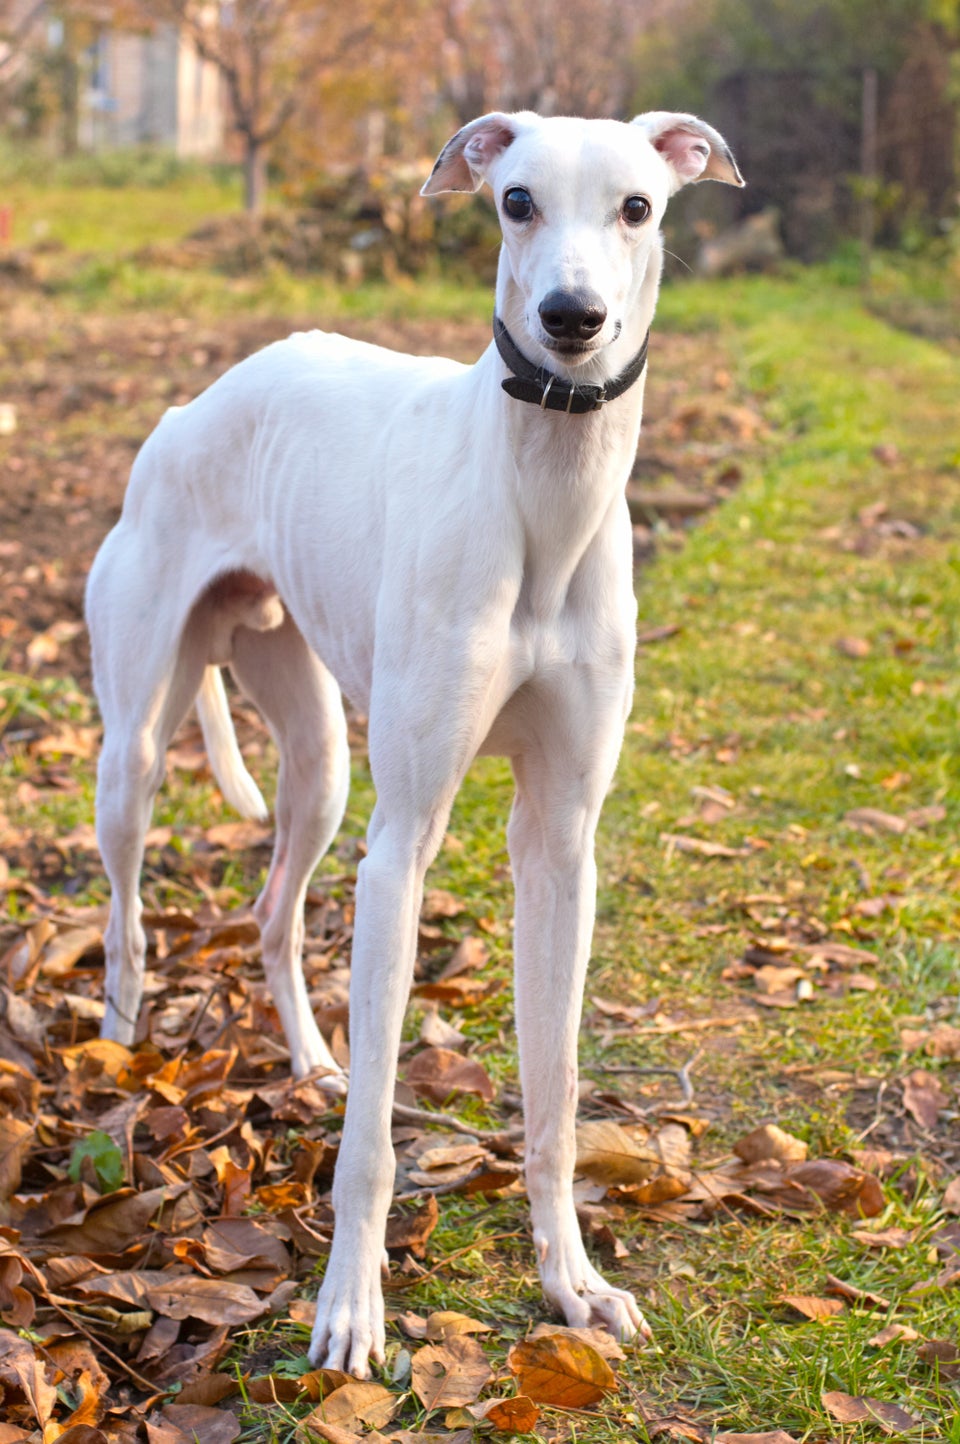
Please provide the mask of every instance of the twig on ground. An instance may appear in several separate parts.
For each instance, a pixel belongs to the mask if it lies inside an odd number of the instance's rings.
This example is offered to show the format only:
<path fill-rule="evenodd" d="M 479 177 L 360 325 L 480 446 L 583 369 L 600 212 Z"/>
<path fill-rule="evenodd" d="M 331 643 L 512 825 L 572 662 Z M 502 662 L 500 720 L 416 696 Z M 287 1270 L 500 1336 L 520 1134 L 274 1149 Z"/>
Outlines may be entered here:
<path fill-rule="evenodd" d="M 691 1071 L 702 1055 L 702 1050 L 698 1049 L 688 1061 L 678 1069 L 664 1066 L 620 1065 L 610 1065 L 596 1064 L 590 1065 L 585 1070 L 610 1075 L 656 1075 L 669 1076 L 677 1079 L 684 1103 L 689 1104 L 694 1101 L 695 1093 L 690 1077 Z"/>
<path fill-rule="evenodd" d="M 410 1279 L 402 1280 L 391 1280 L 384 1286 L 390 1289 L 407 1289 L 415 1287 L 424 1280 L 433 1276 L 458 1257 L 490 1244 L 504 1240 L 528 1236 L 527 1230 L 515 1230 L 488 1236 L 477 1240 L 447 1255 L 435 1265 Z"/>
<path fill-rule="evenodd" d="M 401 1104 L 393 1103 L 393 1123 L 422 1124 L 444 1128 L 469 1136 L 492 1146 L 510 1147 L 523 1139 L 523 1128 L 519 1127 L 497 1130 L 482 1129 L 468 1123 L 456 1116 L 438 1113 Z"/>

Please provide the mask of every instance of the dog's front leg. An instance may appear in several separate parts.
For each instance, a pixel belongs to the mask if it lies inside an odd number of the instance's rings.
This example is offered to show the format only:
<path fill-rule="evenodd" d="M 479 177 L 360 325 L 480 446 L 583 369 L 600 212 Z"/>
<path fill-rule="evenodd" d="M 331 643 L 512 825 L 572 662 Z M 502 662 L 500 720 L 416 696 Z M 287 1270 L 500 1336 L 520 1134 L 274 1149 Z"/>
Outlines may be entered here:
<path fill-rule="evenodd" d="M 371 822 L 368 854 L 359 867 L 350 987 L 350 1078 L 345 1123 L 333 1188 L 335 1233 L 318 1303 L 309 1356 L 315 1364 L 344 1369 L 361 1378 L 368 1376 L 370 1359 L 383 1362 L 385 1343 L 381 1273 L 386 1219 L 393 1192 L 395 1168 L 391 1123 L 401 1028 L 412 976 L 425 871 L 439 847 L 459 773 L 429 812 L 397 813 L 382 793 Z"/>
<path fill-rule="evenodd" d="M 513 759 L 518 787 L 508 834 L 516 891 L 515 960 L 515 1003 L 524 1103 L 526 1146 L 526 1184 L 531 1207 L 534 1240 L 544 1295 L 572 1326 L 601 1325 L 621 1339 L 649 1331 L 632 1295 L 609 1285 L 588 1261 L 575 1211 L 572 1188 L 576 1151 L 575 1124 L 578 1096 L 577 1042 L 595 909 L 596 873 L 593 850 L 595 826 L 619 747 L 619 708 L 605 744 L 601 725 L 579 746 L 584 730 L 564 725 L 564 703 L 558 702 L 553 716 L 524 755 Z"/>

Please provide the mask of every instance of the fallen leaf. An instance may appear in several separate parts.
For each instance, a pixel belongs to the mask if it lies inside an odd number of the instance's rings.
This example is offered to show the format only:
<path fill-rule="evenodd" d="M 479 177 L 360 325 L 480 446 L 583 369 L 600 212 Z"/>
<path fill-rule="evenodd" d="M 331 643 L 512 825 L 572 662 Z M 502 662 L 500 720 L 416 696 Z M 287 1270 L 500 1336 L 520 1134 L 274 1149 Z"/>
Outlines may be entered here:
<path fill-rule="evenodd" d="M 491 1399 L 469 1406 L 469 1412 L 477 1419 L 491 1424 L 496 1431 L 509 1434 L 526 1434 L 532 1432 L 540 1418 L 540 1410 L 529 1396 L 519 1394 L 509 1398 Z"/>
<path fill-rule="evenodd" d="M 413 1211 L 399 1214 L 391 1214 L 387 1221 L 385 1245 L 387 1249 L 407 1248 L 417 1257 L 422 1257 L 425 1251 L 426 1242 L 437 1225 L 439 1218 L 439 1208 L 436 1197 L 431 1195 Z"/>
<path fill-rule="evenodd" d="M 536 1402 L 564 1408 L 586 1408 L 600 1401 L 616 1384 L 615 1375 L 608 1364 L 595 1349 L 579 1340 L 560 1334 L 552 1334 L 519 1342 L 510 1349 L 507 1360 L 508 1369 L 518 1378 L 518 1390 Z"/>
<path fill-rule="evenodd" d="M 535 1340 L 545 1337 L 565 1336 L 587 1344 L 609 1362 L 620 1362 L 626 1358 L 626 1354 L 616 1339 L 604 1328 L 561 1326 L 541 1321 L 534 1329 L 530 1337 Z"/>
<path fill-rule="evenodd" d="M 0 1329 L 0 1385 L 12 1386 L 21 1390 L 38 1424 L 42 1427 L 46 1425 L 57 1403 L 57 1391 L 46 1379 L 44 1363 L 35 1353 L 32 1345 L 7 1329 Z"/>
<path fill-rule="evenodd" d="M 309 1432 L 315 1423 L 332 1426 L 348 1431 L 358 1431 L 362 1425 L 377 1429 L 387 1424 L 402 1403 L 402 1398 L 376 1382 L 351 1379 L 326 1396 L 321 1404 L 301 1421 L 300 1428 Z"/>
<path fill-rule="evenodd" d="M 844 815 L 843 822 L 848 826 L 856 830 L 870 834 L 885 832 L 900 835 L 908 831 L 910 825 L 906 818 L 876 808 L 865 807 L 852 810 Z"/>
<path fill-rule="evenodd" d="M 80 1223 L 67 1222 L 56 1225 L 45 1232 L 44 1239 L 56 1252 L 82 1254 L 91 1256 L 120 1254 L 142 1235 L 163 1206 L 175 1200 L 187 1191 L 188 1184 L 167 1184 L 138 1193 L 128 1189 L 110 1195 L 93 1203 Z"/>
<path fill-rule="evenodd" d="M 918 1358 L 923 1362 L 935 1368 L 940 1378 L 946 1381 L 951 1381 L 960 1378 L 960 1349 L 953 1340 L 930 1339 L 921 1344 L 917 1351 Z"/>
<path fill-rule="evenodd" d="M 831 1391 L 821 1394 L 821 1402 L 832 1417 L 843 1423 L 876 1422 L 886 1433 L 895 1433 L 916 1428 L 920 1421 L 898 1406 L 878 1399 L 866 1396 L 852 1396 L 840 1391 Z"/>
<path fill-rule="evenodd" d="M 868 639 L 856 636 L 842 636 L 835 641 L 835 648 L 840 655 L 853 659 L 862 659 L 870 655 L 872 646 Z"/>
<path fill-rule="evenodd" d="M 494 1085 L 481 1065 L 471 1058 L 464 1058 L 450 1049 L 428 1048 L 417 1054 L 406 1068 L 405 1081 L 419 1094 L 438 1104 L 444 1104 L 450 1096 L 457 1093 L 470 1093 L 490 1102 L 495 1096 Z"/>
<path fill-rule="evenodd" d="M 838 1299 L 828 1299 L 811 1296 L 787 1294 L 782 1297 L 783 1302 L 809 1320 L 821 1321 L 834 1317 L 844 1311 L 844 1303 Z"/>
<path fill-rule="evenodd" d="M 808 1149 L 806 1143 L 781 1129 L 776 1124 L 764 1124 L 733 1144 L 733 1152 L 746 1163 L 750 1164 L 768 1159 L 775 1159 L 783 1163 L 801 1162 L 807 1159 Z"/>
<path fill-rule="evenodd" d="M 864 1290 L 853 1284 L 828 1273 L 827 1278 L 827 1291 L 848 1302 L 862 1305 L 870 1309 L 885 1311 L 891 1308 L 891 1301 L 868 1290 Z"/>
<path fill-rule="evenodd" d="M 921 1068 L 910 1073 L 903 1083 L 903 1100 L 905 1108 L 923 1129 L 930 1130 L 936 1126 L 940 1112 L 947 1102 L 947 1097 L 937 1077 Z"/>
<path fill-rule="evenodd" d="M 359 1444 L 363 1436 L 351 1430 L 327 1423 L 320 1416 L 323 1410 L 317 1409 L 297 1424 L 296 1436 L 303 1439 L 304 1435 L 311 1439 L 320 1439 L 326 1444 Z"/>
<path fill-rule="evenodd" d="M 866 1247 L 879 1249 L 886 1248 L 899 1249 L 907 1246 L 913 1242 L 915 1237 L 915 1231 L 897 1227 L 892 1227 L 887 1229 L 879 1230 L 853 1229 L 851 1233 L 852 1238 Z"/>
<path fill-rule="evenodd" d="M 960 1175 L 956 1175 L 948 1184 L 945 1189 L 942 1201 L 942 1206 L 945 1211 L 952 1214 L 960 1214 Z"/>
<path fill-rule="evenodd" d="M 6 1200 L 19 1189 L 21 1181 L 21 1171 L 34 1131 L 34 1126 L 22 1119 L 0 1116 L 0 1201 Z"/>
<path fill-rule="evenodd" d="M 661 1159 L 652 1149 L 636 1144 L 619 1124 L 612 1120 L 597 1120 L 581 1123 L 576 1130 L 576 1172 L 606 1184 L 632 1185 L 645 1182 L 661 1169 Z"/>
<path fill-rule="evenodd" d="M 171 1403 L 164 1406 L 161 1412 L 163 1420 L 174 1427 L 183 1439 L 191 1444 L 201 1439 L 207 1444 L 232 1444 L 241 1431 L 241 1425 L 236 1416 L 228 1411 L 192 1404 Z"/>
<path fill-rule="evenodd" d="M 455 1336 L 479 1333 L 487 1333 L 492 1331 L 491 1326 L 461 1313 L 454 1311 L 438 1311 L 429 1315 L 426 1321 L 426 1330 L 425 1337 L 432 1342 L 445 1341 Z"/>
<path fill-rule="evenodd" d="M 905 1343 L 917 1340 L 920 1336 L 917 1331 L 908 1325 L 900 1323 L 890 1323 L 867 1341 L 871 1347 L 881 1348 L 898 1340 Z"/>
<path fill-rule="evenodd" d="M 479 1343 L 467 1334 L 446 1335 L 444 1344 L 427 1344 L 413 1355 L 411 1370 L 411 1387 L 426 1410 L 462 1407 L 474 1402 L 483 1388 L 493 1376 L 493 1372 Z"/>
<path fill-rule="evenodd" d="M 712 858 L 734 858 L 743 856 L 750 850 L 742 847 L 738 848 L 683 834 L 661 833 L 660 840 L 669 851 L 700 855 Z"/>
<path fill-rule="evenodd" d="M 811 1195 L 826 1209 L 843 1213 L 853 1217 L 871 1217 L 882 1213 L 885 1203 L 881 1186 L 873 1176 L 837 1159 L 821 1158 L 790 1166 L 784 1173 L 784 1189 L 775 1195 L 787 1206 L 810 1208 L 813 1202 L 804 1202 L 804 1195 Z"/>
<path fill-rule="evenodd" d="M 751 1433 L 732 1432 L 728 1431 L 719 1433 L 715 1436 L 714 1444 L 798 1444 L 795 1438 L 784 1430 L 776 1430 Z"/>
<path fill-rule="evenodd" d="M 145 1299 L 152 1310 L 167 1317 L 179 1320 L 195 1319 L 210 1323 L 233 1325 L 249 1322 L 263 1315 L 266 1309 L 266 1301 L 262 1300 L 246 1285 L 196 1276 L 187 1276 L 148 1288 Z"/>

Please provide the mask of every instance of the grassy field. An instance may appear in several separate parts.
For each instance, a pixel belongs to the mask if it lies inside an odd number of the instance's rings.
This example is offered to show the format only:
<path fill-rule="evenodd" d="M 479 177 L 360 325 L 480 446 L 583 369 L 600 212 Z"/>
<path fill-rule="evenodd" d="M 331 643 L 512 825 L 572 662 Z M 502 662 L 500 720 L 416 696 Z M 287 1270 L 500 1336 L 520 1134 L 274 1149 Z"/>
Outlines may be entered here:
<path fill-rule="evenodd" d="M 812 1156 L 853 1156 L 874 1145 L 886 1203 L 869 1228 L 900 1231 L 898 1246 L 871 1246 L 858 1220 L 835 1214 L 760 1219 L 728 1210 L 698 1224 L 611 1202 L 610 1225 L 627 1252 L 602 1267 L 636 1290 L 655 1332 L 655 1347 L 630 1352 L 610 1403 L 581 1414 L 550 1413 L 538 1436 L 592 1444 L 782 1429 L 798 1440 L 905 1438 L 960 1441 L 960 1399 L 950 1369 L 928 1361 L 908 1337 L 881 1348 L 867 1342 L 891 1319 L 909 1324 L 921 1340 L 960 1341 L 960 1289 L 936 1277 L 944 1187 L 960 1170 L 958 1060 L 924 1053 L 924 1029 L 960 1020 L 957 935 L 960 922 L 960 785 L 957 742 L 960 633 L 960 357 L 888 325 L 824 273 L 665 287 L 655 332 L 686 336 L 698 363 L 760 408 L 765 429 L 731 498 L 639 575 L 640 629 L 677 628 L 639 653 L 637 694 L 617 779 L 601 824 L 598 922 L 583 1039 L 584 1075 L 637 1106 L 694 1116 L 698 1167 L 719 1158 L 752 1127 L 772 1120 L 807 1142 Z M 488 760 L 471 770 L 430 884 L 453 892 L 479 925 L 504 988 L 494 999 L 453 1013 L 499 1087 L 517 1086 L 509 1003 L 511 901 L 504 832 L 510 789 L 507 766 Z M 426 1262 L 436 1275 L 387 1299 L 397 1309 L 459 1308 L 491 1325 L 491 1360 L 542 1314 L 520 1198 L 444 1200 Z M 196 305 L 214 319 L 233 304 L 327 319 L 378 314 L 485 315 L 490 298 L 450 291 L 365 289 L 337 299 L 330 288 L 275 275 L 247 283 L 103 267 L 62 304 L 113 308 Z M 13 829 L 65 832 L 91 817 L 92 763 L 68 760 L 73 792 L 23 793 L 30 760 L 14 742 L 0 754 L 0 809 Z M 868 950 L 875 964 L 810 973 L 807 1000 L 783 995 L 773 1007 L 742 960 L 751 947 L 796 949 L 816 938 Z M 7 720 L 37 711 L 54 722 L 92 722 L 89 700 L 51 677 L 6 679 Z M 237 1366 L 269 1353 L 275 1374 L 302 1372 L 304 1329 L 279 1323 L 236 1339 Z M 797 1317 L 783 1295 L 823 1295 L 828 1271 L 874 1296 L 818 1322 Z M 178 776 L 161 799 L 156 820 L 179 829 L 209 815 L 211 789 Z M 833 1390 L 902 1407 L 916 1422 L 839 1424 L 821 1400 Z M 340 874 L 361 836 L 373 789 L 361 754 L 342 842 L 320 876 Z M 306 1406 L 250 1406 L 244 1416 L 246 1438 L 287 1440 Z M 928 1127 L 907 1107 L 904 1079 L 920 1067 L 939 1081 L 944 1103 Z M 693 1056 L 694 1103 L 679 1110 L 669 1083 L 629 1071 L 649 1065 L 679 1068 Z M 686 418 L 691 446 L 715 436 L 708 410 Z M 249 883 L 241 867 L 221 880 L 221 902 L 236 902 Z M 97 879 L 72 896 L 72 905 L 103 898 Z M 615 1008 L 639 1008 L 634 1025 L 609 1021 Z M 189 887 L 157 898 L 199 906 Z M 474 1103 L 465 1112 L 478 1126 L 498 1123 Z M 400 1420 L 411 1430 L 424 1422 L 409 1401 Z M 22 893 L 9 892 L 11 911 L 30 914 Z M 408 1037 L 416 1038 L 422 1009 L 412 1004 Z"/>

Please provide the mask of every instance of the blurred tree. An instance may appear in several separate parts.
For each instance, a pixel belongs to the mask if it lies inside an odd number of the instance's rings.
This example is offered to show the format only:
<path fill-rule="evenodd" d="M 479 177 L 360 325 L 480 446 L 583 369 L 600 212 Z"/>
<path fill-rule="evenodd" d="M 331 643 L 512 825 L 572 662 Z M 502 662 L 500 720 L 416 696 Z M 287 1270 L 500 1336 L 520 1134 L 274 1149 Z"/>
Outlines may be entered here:
<path fill-rule="evenodd" d="M 683 27 L 659 27 L 640 44 L 644 100 L 666 105 L 682 92 L 685 106 L 708 113 L 734 147 L 750 186 L 733 200 L 742 213 L 771 205 L 780 208 L 789 249 L 808 258 L 825 253 L 852 224 L 862 197 L 871 189 L 879 223 L 891 236 L 907 216 L 934 219 L 955 208 L 957 112 L 956 62 L 960 37 L 959 0 L 705 0 Z M 876 170 L 868 185 L 854 183 L 863 163 L 864 86 L 875 73 L 880 99 L 875 140 Z"/>
<path fill-rule="evenodd" d="M 635 85 L 634 56 L 640 37 L 654 25 L 674 26 L 696 10 L 695 0 L 606 0 L 560 5 L 551 0 L 443 0 L 438 7 L 440 40 L 435 59 L 440 94 L 461 124 L 491 109 L 532 109 L 544 114 L 565 113 L 604 116 L 625 116 Z"/>
<path fill-rule="evenodd" d="M 242 142 L 246 210 L 258 213 L 266 196 L 268 155 L 322 74 L 343 64 L 372 38 L 381 6 L 377 0 L 354 0 L 350 7 L 338 6 L 331 0 L 121 0 L 122 12 L 141 21 L 173 24 L 188 38 L 201 57 L 216 66 L 222 76 L 232 123 Z"/>

